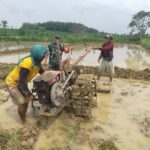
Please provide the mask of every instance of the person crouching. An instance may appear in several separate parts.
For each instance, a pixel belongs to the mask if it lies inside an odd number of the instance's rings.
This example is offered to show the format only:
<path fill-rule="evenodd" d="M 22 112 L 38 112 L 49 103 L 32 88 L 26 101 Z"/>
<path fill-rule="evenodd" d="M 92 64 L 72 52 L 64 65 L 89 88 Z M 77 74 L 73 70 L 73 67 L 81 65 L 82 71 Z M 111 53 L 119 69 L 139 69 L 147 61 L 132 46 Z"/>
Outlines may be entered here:
<path fill-rule="evenodd" d="M 29 100 L 30 101 L 34 99 L 34 97 L 28 88 L 28 82 L 32 80 L 39 72 L 40 74 L 44 73 L 44 71 L 41 64 L 42 60 L 43 60 L 47 53 L 47 49 L 42 45 L 38 44 L 40 45 L 34 45 L 31 50 L 30 53 L 30 55 L 22 59 L 18 64 L 10 73 L 6 78 L 6 84 L 11 97 L 14 104 L 18 105 L 18 113 L 23 124 L 26 124 L 26 114 L 28 107 Z"/>

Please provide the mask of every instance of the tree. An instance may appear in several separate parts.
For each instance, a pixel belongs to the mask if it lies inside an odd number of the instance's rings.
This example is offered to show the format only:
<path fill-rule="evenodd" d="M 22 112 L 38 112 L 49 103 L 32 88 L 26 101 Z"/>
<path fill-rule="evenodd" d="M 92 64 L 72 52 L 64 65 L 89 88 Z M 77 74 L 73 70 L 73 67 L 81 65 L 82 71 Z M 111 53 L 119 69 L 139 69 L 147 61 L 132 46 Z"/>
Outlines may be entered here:
<path fill-rule="evenodd" d="M 24 30 L 23 28 L 19 29 L 19 33 L 18 31 L 19 35 L 25 35 L 25 29 Z"/>
<path fill-rule="evenodd" d="M 150 26 L 150 12 L 141 11 L 139 12 L 133 16 L 131 22 L 129 24 L 129 28 L 131 28 L 131 33 L 138 33 L 141 39 L 143 37 Z"/>
<path fill-rule="evenodd" d="M 6 29 L 7 25 L 7 20 L 3 20 L 1 21 L 3 29 Z"/>
<path fill-rule="evenodd" d="M 6 35 L 6 30 L 7 24 L 7 20 L 2 20 L 1 23 L 3 31 L 3 35 Z"/>

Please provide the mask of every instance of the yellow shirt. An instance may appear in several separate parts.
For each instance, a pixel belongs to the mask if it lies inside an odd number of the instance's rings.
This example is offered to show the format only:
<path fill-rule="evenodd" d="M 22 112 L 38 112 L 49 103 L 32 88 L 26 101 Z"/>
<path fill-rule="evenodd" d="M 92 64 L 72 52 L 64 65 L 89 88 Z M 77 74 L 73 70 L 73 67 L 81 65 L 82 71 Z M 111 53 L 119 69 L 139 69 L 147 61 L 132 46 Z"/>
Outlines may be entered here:
<path fill-rule="evenodd" d="M 28 57 L 24 59 L 19 63 L 20 64 L 16 66 L 10 73 L 6 78 L 6 83 L 9 87 L 10 86 L 16 87 L 18 83 L 20 70 L 21 67 L 24 68 L 28 69 L 30 72 L 27 77 L 27 81 L 25 82 L 28 82 L 32 80 L 32 78 L 34 78 L 39 71 L 39 66 L 34 66 L 32 69 L 32 58 L 30 57 Z"/>

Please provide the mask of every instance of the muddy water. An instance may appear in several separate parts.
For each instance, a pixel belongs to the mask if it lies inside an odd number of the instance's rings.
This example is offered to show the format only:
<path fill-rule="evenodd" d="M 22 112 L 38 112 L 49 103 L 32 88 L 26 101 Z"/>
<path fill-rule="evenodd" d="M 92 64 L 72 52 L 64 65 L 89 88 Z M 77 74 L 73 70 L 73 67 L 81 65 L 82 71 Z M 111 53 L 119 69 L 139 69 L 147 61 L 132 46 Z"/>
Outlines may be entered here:
<path fill-rule="evenodd" d="M 98 94 L 98 107 L 93 110 L 92 115 L 93 113 L 93 118 L 91 121 L 87 121 L 79 120 L 75 118 L 69 114 L 63 112 L 56 120 L 57 121 L 52 122 L 50 127 L 46 130 L 41 132 L 39 139 L 34 148 L 37 150 L 59 149 L 86 150 L 97 150 L 99 144 L 102 140 L 109 140 L 113 141 L 120 150 L 150 150 L 150 126 L 146 129 L 144 130 L 145 127 L 140 125 L 146 118 L 150 120 L 150 103 L 149 99 L 150 95 L 149 91 L 150 89 L 150 83 L 145 83 L 133 81 L 120 80 L 116 79 L 112 87 L 112 93 L 108 94 Z M 144 133 L 145 131 L 149 133 L 148 137 Z"/>
<path fill-rule="evenodd" d="M 121 44 L 116 46 L 114 50 L 114 59 L 113 61 L 115 66 L 137 70 L 145 69 L 146 68 L 150 68 L 150 52 L 147 50 L 141 47 L 142 46 L 134 45 Z M 98 65 L 97 60 L 98 57 L 100 52 L 99 51 L 95 51 L 95 54 L 92 50 L 80 64 L 82 65 L 95 66 L 97 66 Z M 16 63 L 20 60 L 19 59 L 29 54 L 13 54 L 9 56 L 8 55 L 4 56 L 0 56 L 0 62 L 7 63 Z M 83 49 L 83 45 L 75 45 L 73 46 L 79 50 L 77 51 L 73 51 L 72 56 L 73 59 L 77 59 L 82 53 L 84 53 Z M 66 54 L 62 57 L 65 59 L 66 58 Z M 90 47 L 90 44 L 87 46 Z"/>
<path fill-rule="evenodd" d="M 19 49 L 30 48 L 32 45 L 37 44 L 40 42 L 21 42 L 17 41 L 19 42 L 5 41 L 1 42 L 0 40 L 0 51 L 6 51 Z M 48 43 L 44 43 L 42 44 L 46 44 Z"/>
<path fill-rule="evenodd" d="M 149 94 L 150 86 L 150 85 L 146 85 L 142 83 L 138 83 L 130 81 L 126 82 L 124 81 L 116 80 L 114 85 L 113 86 L 112 94 L 99 94 L 99 104 L 98 102 L 99 109 L 94 109 L 93 114 L 95 117 L 95 123 L 101 126 L 105 132 L 111 136 L 115 137 L 117 139 L 116 142 L 117 146 L 122 150 L 146 150 L 150 149 L 150 137 L 146 137 L 141 131 L 141 127 L 140 123 L 143 122 L 144 118 L 149 118 L 150 120 L 150 109 L 149 111 L 150 103 L 149 99 L 150 93 Z"/>
<path fill-rule="evenodd" d="M 4 128 L 5 129 L 9 129 L 7 130 L 14 128 L 12 129 L 22 128 L 24 127 L 21 123 L 20 119 L 17 112 L 17 106 L 13 104 L 11 98 L 9 98 L 8 102 L 4 102 L 6 103 L 0 105 L 0 127 Z M 35 118 L 33 117 L 33 113 L 31 109 L 30 108 L 32 107 L 29 107 L 29 109 L 27 115 L 29 120 L 32 120 L 32 122 L 35 122 Z"/>
<path fill-rule="evenodd" d="M 97 150 L 100 143 L 104 140 L 109 140 L 113 141 L 120 150 L 150 150 L 150 125 L 147 127 L 145 120 L 150 120 L 150 103 L 149 99 L 150 95 L 149 91 L 150 89 L 150 82 L 135 81 L 129 80 L 122 80 L 116 79 L 113 81 L 112 92 L 109 94 L 98 94 L 98 106 L 93 109 L 92 113 L 93 117 L 91 121 L 88 121 L 77 118 L 75 118 L 72 114 L 63 112 L 54 120 L 50 120 L 49 125 L 47 130 L 42 130 L 37 142 L 35 143 L 34 148 L 36 150 L 45 150 L 58 149 L 65 150 L 69 149 L 74 150 Z M 20 123 L 19 118 L 17 112 L 17 108 L 10 100 L 0 106 L 0 124 L 3 128 L 7 129 L 14 128 L 19 128 L 23 126 Z M 28 115 L 27 113 L 28 118 L 33 120 L 32 112 L 29 108 Z"/>
<path fill-rule="evenodd" d="M 74 118 L 74 116 L 70 114 L 62 112 L 55 121 L 50 122 L 50 124 L 47 130 L 42 130 L 38 140 L 34 147 L 35 150 L 45 150 L 58 149 L 65 150 L 69 149 L 76 150 L 97 150 L 100 143 L 104 140 L 110 140 L 114 142 L 120 150 L 150 150 L 150 126 L 147 126 L 145 120 L 150 120 L 150 103 L 149 99 L 150 95 L 150 82 L 145 83 L 140 81 L 136 81 L 124 80 L 115 79 L 113 83 L 112 89 L 112 93 L 108 94 L 98 94 L 98 107 L 94 109 L 92 113 L 93 117 L 91 121 L 80 120 L 79 118 Z M 149 67 L 150 61 L 149 59 L 150 57 L 149 53 L 142 49 L 141 47 L 137 46 L 118 45 L 114 51 L 114 63 L 120 67 L 137 68 Z M 8 129 L 13 128 L 18 128 L 22 127 L 20 123 L 19 118 L 17 114 L 17 107 L 13 105 L 9 98 L 9 101 L 1 105 L 0 106 L 0 125 L 4 128 Z M 83 65 L 98 65 L 96 61 L 97 57 L 99 54 L 98 52 L 94 53 L 92 52 L 80 63 Z M 16 55 L 6 56 L 0 57 L 0 61 L 3 60 L 8 62 L 17 61 L 21 58 L 22 54 L 20 55 Z M 74 59 L 81 55 L 77 50 L 73 54 Z M 33 118 L 30 109 L 28 113 L 28 118 Z"/>

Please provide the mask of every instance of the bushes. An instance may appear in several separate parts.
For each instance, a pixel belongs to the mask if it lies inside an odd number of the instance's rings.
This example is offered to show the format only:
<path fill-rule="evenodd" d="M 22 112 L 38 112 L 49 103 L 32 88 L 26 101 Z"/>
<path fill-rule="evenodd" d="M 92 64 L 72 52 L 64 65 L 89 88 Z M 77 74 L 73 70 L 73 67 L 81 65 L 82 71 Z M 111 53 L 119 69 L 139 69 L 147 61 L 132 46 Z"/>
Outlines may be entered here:
<path fill-rule="evenodd" d="M 135 35 L 116 35 L 118 36 L 114 35 L 114 37 L 113 37 L 115 42 L 122 43 L 132 43 L 139 44 L 140 40 L 139 36 Z"/>
<path fill-rule="evenodd" d="M 141 40 L 140 44 L 145 48 L 150 49 L 150 38 L 145 38 Z"/>
<path fill-rule="evenodd" d="M 3 41 L 14 41 L 18 42 L 23 41 L 31 41 L 35 42 L 33 41 L 49 42 L 53 40 L 53 39 L 56 35 L 61 36 L 62 41 L 65 42 L 71 43 L 84 42 L 99 42 L 104 40 L 100 34 L 92 34 L 80 35 L 67 33 L 53 32 L 51 34 L 49 33 L 45 34 L 42 36 L 37 34 L 36 36 L 36 34 L 22 35 L 15 36 L 11 35 L 0 36 L 0 40 Z"/>
<path fill-rule="evenodd" d="M 27 41 L 40 42 L 38 41 L 45 42 L 51 42 L 55 36 L 60 36 L 63 42 L 70 43 L 77 43 L 96 42 L 104 42 L 104 36 L 108 33 L 101 32 L 97 33 L 79 34 L 64 32 L 59 32 L 40 30 L 28 30 L 25 32 L 24 30 L 18 29 L 7 29 L 6 34 L 3 34 L 3 33 L 0 28 L 0 41 L 17 41 L 15 42 Z M 150 37 L 146 36 L 140 42 L 140 38 L 138 34 L 134 35 L 126 34 L 119 35 L 117 34 L 113 34 L 113 36 L 114 42 L 123 43 L 130 43 L 141 44 L 143 47 L 148 48 L 150 49 Z"/>

